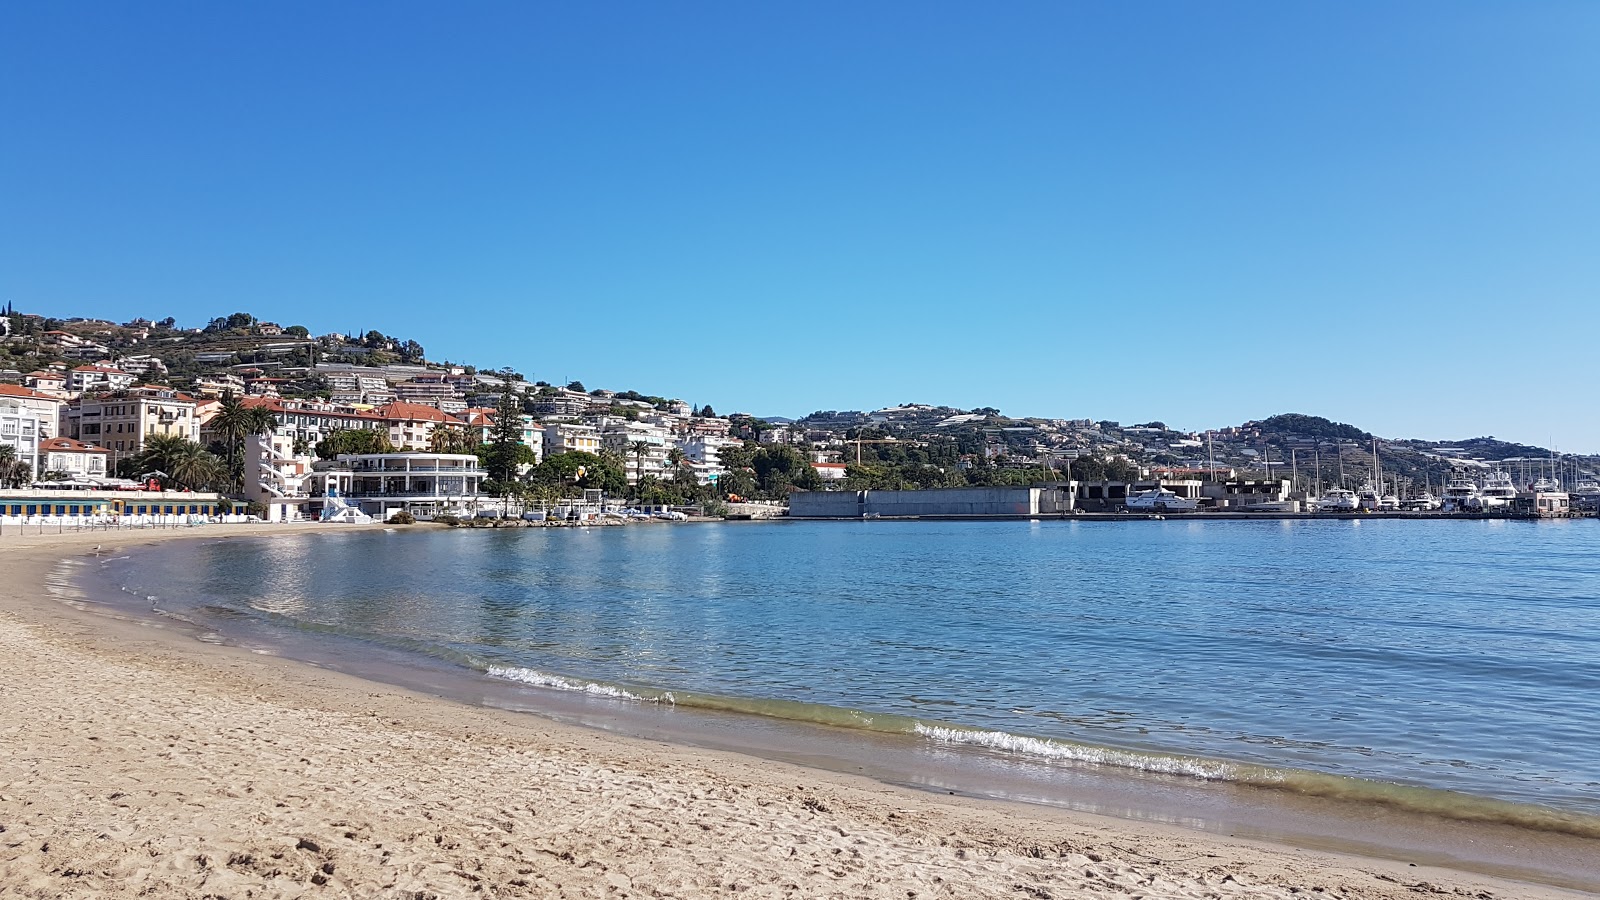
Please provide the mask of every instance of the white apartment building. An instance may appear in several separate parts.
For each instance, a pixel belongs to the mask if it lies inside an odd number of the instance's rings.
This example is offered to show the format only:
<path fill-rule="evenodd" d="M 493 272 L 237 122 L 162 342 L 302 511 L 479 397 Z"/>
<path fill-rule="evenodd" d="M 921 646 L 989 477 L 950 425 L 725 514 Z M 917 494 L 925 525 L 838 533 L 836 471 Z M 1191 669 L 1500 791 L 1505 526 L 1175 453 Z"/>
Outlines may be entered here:
<path fill-rule="evenodd" d="M 40 392 L 61 392 L 66 391 L 67 377 L 63 372 L 40 370 L 29 373 L 23 377 L 23 383 L 28 387 Z"/>
<path fill-rule="evenodd" d="M 78 392 L 104 392 L 115 391 L 131 387 L 137 379 L 133 374 L 116 369 L 94 365 L 86 365 L 74 368 L 68 374 L 66 390 Z"/>
<path fill-rule="evenodd" d="M 542 435 L 546 454 L 578 451 L 598 454 L 602 446 L 600 435 L 594 426 L 572 423 L 552 423 L 544 426 Z"/>
<path fill-rule="evenodd" d="M 166 365 L 160 358 L 147 354 L 120 357 L 116 361 L 115 367 L 123 371 L 137 376 L 144 377 L 154 374 L 160 376 L 166 374 L 168 370 Z"/>
<path fill-rule="evenodd" d="M 16 385 L 0 384 L 0 444 L 14 448 L 17 460 L 28 464 L 34 479 L 44 470 L 41 455 L 41 445 L 56 433 L 62 400 Z"/>
<path fill-rule="evenodd" d="M 87 396 L 65 409 L 65 431 L 75 439 L 98 445 L 112 452 L 112 466 L 138 453 L 146 437 L 154 434 L 175 435 L 194 442 L 199 440 L 199 423 L 194 397 L 164 387 L 146 386 L 105 395 Z"/>
<path fill-rule="evenodd" d="M 628 484 L 636 484 L 644 476 L 669 477 L 667 458 L 669 450 L 673 445 L 669 431 L 658 426 L 624 420 L 618 421 L 612 420 L 600 429 L 601 446 L 621 457 Z"/>
<path fill-rule="evenodd" d="M 230 392 L 236 395 L 242 395 L 245 391 L 245 381 L 241 376 L 233 373 L 215 373 L 195 378 L 194 389 L 202 397 L 220 397 L 224 394 Z"/>
<path fill-rule="evenodd" d="M 432 406 L 452 415 L 464 413 L 468 408 L 465 396 L 445 372 L 426 372 L 392 386 L 397 401 Z"/>
<path fill-rule="evenodd" d="M 715 481 L 727 471 L 720 458 L 720 452 L 723 448 L 742 446 L 743 442 L 734 438 L 700 435 L 679 442 L 678 447 L 684 454 L 699 483 L 706 484 Z"/>
<path fill-rule="evenodd" d="M 387 380 L 383 369 L 376 367 L 364 367 L 343 363 L 324 363 L 316 366 L 316 373 L 325 379 L 330 391 L 331 399 L 336 402 L 369 405 L 380 405 L 394 401 L 396 397 Z"/>
<path fill-rule="evenodd" d="M 476 456 L 471 454 L 404 453 L 343 455 L 329 468 L 325 463 L 306 479 L 314 503 L 319 510 L 332 488 L 349 504 L 378 519 L 385 520 L 396 511 L 405 510 L 417 515 L 427 515 L 468 510 L 476 506 L 485 475 Z"/>

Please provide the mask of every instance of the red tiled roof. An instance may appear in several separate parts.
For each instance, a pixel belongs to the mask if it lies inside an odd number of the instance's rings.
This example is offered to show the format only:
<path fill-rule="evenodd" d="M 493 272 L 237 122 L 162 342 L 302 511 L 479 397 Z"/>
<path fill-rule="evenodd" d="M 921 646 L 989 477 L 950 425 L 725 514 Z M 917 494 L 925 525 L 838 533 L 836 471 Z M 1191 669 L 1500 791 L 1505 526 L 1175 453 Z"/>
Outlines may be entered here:
<path fill-rule="evenodd" d="M 297 406 L 287 406 L 285 400 L 280 397 L 251 396 L 240 399 L 240 405 L 247 408 L 264 407 L 276 414 L 316 415 L 340 418 L 373 420 L 383 418 L 374 414 L 354 411 L 301 408 Z"/>
<path fill-rule="evenodd" d="M 42 442 L 40 446 L 41 451 L 72 452 L 108 453 L 112 451 L 66 437 L 57 437 Z"/>
<path fill-rule="evenodd" d="M 59 402 L 59 398 L 38 392 L 32 389 L 13 384 L 0 384 L 0 395 L 18 397 L 25 397 L 50 400 Z"/>
<path fill-rule="evenodd" d="M 420 404 L 397 401 L 378 408 L 375 412 L 384 419 L 392 421 L 429 421 L 453 425 L 464 424 L 461 420 L 449 415 L 434 407 Z"/>
<path fill-rule="evenodd" d="M 93 365 L 85 365 L 74 368 L 72 371 L 77 372 L 93 372 L 124 375 L 130 374 L 121 370 Z"/>

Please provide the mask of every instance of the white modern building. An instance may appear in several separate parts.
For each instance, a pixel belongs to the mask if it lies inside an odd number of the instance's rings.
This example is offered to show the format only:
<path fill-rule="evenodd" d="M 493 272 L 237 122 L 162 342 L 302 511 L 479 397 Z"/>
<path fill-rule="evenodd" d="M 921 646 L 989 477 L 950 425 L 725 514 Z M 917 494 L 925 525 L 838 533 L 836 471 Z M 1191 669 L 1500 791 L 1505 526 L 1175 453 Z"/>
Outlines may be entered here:
<path fill-rule="evenodd" d="M 0 384 L 0 445 L 13 447 L 16 459 L 30 466 L 31 477 L 35 478 L 44 470 L 41 455 L 41 444 L 56 434 L 62 400 L 16 385 Z"/>
<path fill-rule="evenodd" d="M 319 509 L 333 489 L 349 504 L 378 519 L 385 520 L 401 509 L 422 516 L 471 510 L 476 506 L 485 475 L 476 456 L 471 454 L 396 453 L 340 456 L 333 464 L 322 464 L 305 480 L 315 506 Z"/>
<path fill-rule="evenodd" d="M 651 425 L 623 420 L 611 420 L 600 431 L 601 446 L 621 458 L 628 484 L 636 484 L 645 476 L 667 477 L 668 453 L 673 444 L 666 429 Z"/>
<path fill-rule="evenodd" d="M 78 392 L 88 392 L 115 391 L 131 387 L 137 379 L 135 375 L 117 369 L 94 365 L 84 365 L 73 369 L 68 373 L 67 390 Z"/>

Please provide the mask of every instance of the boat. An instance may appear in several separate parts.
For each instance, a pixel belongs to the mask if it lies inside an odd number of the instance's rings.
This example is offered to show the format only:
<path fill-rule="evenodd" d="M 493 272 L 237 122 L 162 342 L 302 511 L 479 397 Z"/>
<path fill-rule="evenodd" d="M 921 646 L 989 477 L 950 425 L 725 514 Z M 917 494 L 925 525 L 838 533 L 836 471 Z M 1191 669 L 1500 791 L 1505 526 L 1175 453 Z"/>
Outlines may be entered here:
<path fill-rule="evenodd" d="M 1483 510 L 1509 505 L 1516 499 L 1517 492 L 1510 474 L 1504 470 L 1496 469 L 1485 476 L 1483 482 L 1476 495 L 1465 502 L 1464 508 Z"/>
<path fill-rule="evenodd" d="M 1571 507 L 1591 511 L 1600 509 L 1600 482 L 1593 479 L 1585 479 L 1577 482 L 1570 496 Z"/>
<path fill-rule="evenodd" d="M 1358 508 L 1365 510 L 1376 510 L 1380 508 L 1381 498 L 1378 490 L 1370 480 L 1360 486 L 1355 493 Z"/>
<path fill-rule="evenodd" d="M 1460 511 L 1476 507 L 1475 501 L 1479 492 L 1478 485 L 1460 473 L 1454 473 L 1444 489 L 1443 508 L 1447 511 Z"/>
<path fill-rule="evenodd" d="M 1319 512 L 1353 512 L 1359 508 L 1359 502 L 1357 496 L 1354 492 L 1344 488 L 1333 488 L 1326 491 L 1322 497 L 1315 502 L 1315 509 Z"/>
<path fill-rule="evenodd" d="M 1414 511 L 1433 511 L 1441 508 L 1442 502 L 1429 492 L 1425 492 L 1420 495 L 1403 501 L 1401 505 L 1402 509 Z"/>
<path fill-rule="evenodd" d="M 1194 511 L 1200 506 L 1197 500 L 1182 497 L 1167 489 L 1158 488 L 1139 492 L 1129 495 L 1124 503 L 1127 510 L 1134 511 Z"/>

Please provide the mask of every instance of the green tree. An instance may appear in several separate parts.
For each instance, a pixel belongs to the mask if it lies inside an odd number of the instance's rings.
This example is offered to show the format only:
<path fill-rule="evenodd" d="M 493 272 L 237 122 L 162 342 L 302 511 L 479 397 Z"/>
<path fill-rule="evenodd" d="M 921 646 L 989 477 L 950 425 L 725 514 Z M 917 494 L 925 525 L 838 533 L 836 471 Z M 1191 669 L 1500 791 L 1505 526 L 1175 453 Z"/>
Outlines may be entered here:
<path fill-rule="evenodd" d="M 10 445 L 0 445 L 0 486 L 8 488 L 17 488 L 22 486 L 32 478 L 33 473 L 28 464 L 18 459 L 15 446 Z"/>
<path fill-rule="evenodd" d="M 482 452 L 482 460 L 489 479 L 496 482 L 508 483 L 517 481 L 520 467 L 533 461 L 533 451 L 522 443 L 522 417 L 521 402 L 512 388 L 508 377 L 503 384 L 487 443 Z"/>
<path fill-rule="evenodd" d="M 177 435 L 156 434 L 147 437 L 140 452 L 133 459 L 132 468 L 139 474 L 161 472 L 163 485 L 197 490 L 220 489 L 227 486 L 231 480 L 224 462 L 197 443 Z"/>
<path fill-rule="evenodd" d="M 278 421 L 270 409 L 263 405 L 246 406 L 231 392 L 225 392 L 221 401 L 221 408 L 210 424 L 218 435 L 223 448 L 223 455 L 228 470 L 235 479 L 242 479 L 244 464 L 244 443 L 248 436 L 269 434 L 278 427 Z"/>
<path fill-rule="evenodd" d="M 377 429 L 335 429 L 315 446 L 315 453 L 320 459 L 331 460 L 341 455 L 354 454 L 394 453 L 395 449 L 384 431 Z"/>
<path fill-rule="evenodd" d="M 635 482 L 637 483 L 643 480 L 644 476 L 643 469 L 645 456 L 649 453 L 650 445 L 648 442 L 640 440 L 630 443 L 630 449 L 635 459 Z"/>

